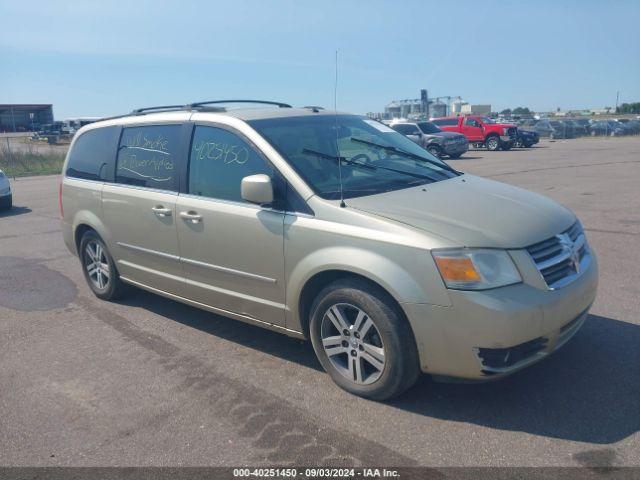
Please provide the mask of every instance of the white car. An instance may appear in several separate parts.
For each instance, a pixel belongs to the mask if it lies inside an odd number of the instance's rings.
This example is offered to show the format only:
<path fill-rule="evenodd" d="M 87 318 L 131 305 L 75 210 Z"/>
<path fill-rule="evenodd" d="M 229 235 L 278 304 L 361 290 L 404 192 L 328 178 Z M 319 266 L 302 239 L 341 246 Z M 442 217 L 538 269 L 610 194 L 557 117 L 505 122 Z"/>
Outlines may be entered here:
<path fill-rule="evenodd" d="M 1 169 L 0 171 L 0 209 L 10 209 L 12 206 L 12 192 L 8 177 L 5 174 Z"/>

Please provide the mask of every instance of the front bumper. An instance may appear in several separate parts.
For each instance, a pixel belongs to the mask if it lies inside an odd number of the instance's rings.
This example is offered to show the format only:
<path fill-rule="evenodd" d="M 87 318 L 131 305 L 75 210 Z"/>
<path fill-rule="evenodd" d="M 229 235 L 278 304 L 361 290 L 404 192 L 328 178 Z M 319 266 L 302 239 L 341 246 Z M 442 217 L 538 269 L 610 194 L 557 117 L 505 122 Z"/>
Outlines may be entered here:
<path fill-rule="evenodd" d="M 0 195 L 0 208 L 4 208 L 8 207 L 12 205 L 12 193 L 10 190 L 7 194 Z"/>
<path fill-rule="evenodd" d="M 514 137 L 507 135 L 501 135 L 500 137 L 500 141 L 503 143 L 514 143 L 516 139 L 516 137 Z"/>
<path fill-rule="evenodd" d="M 472 380 L 488 380 L 511 374 L 548 356 L 567 342 L 580 328 L 585 321 L 588 311 L 596 296 L 598 272 L 595 254 L 591 263 L 581 276 L 565 287 L 553 291 L 526 283 L 484 291 L 468 291 L 448 290 L 452 305 L 447 307 L 424 304 L 401 304 L 413 328 L 420 353 L 421 369 L 426 373 L 441 376 Z"/>
<path fill-rule="evenodd" d="M 467 152 L 469 148 L 468 142 L 459 142 L 461 143 L 456 143 L 444 145 L 443 146 L 444 153 L 448 155 L 459 155 Z"/>

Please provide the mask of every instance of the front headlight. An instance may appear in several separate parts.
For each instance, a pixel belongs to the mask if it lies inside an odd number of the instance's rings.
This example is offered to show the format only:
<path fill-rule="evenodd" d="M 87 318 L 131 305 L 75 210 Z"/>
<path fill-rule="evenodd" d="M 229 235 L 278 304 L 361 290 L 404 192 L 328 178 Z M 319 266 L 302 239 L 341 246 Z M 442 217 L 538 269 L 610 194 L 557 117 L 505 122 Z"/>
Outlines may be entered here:
<path fill-rule="evenodd" d="M 494 249 L 475 249 L 462 248 L 458 249 L 451 249 L 433 250 L 432 254 L 442 278 L 448 288 L 463 290 L 484 290 L 519 283 L 522 279 L 514 263 L 507 251 Z"/>

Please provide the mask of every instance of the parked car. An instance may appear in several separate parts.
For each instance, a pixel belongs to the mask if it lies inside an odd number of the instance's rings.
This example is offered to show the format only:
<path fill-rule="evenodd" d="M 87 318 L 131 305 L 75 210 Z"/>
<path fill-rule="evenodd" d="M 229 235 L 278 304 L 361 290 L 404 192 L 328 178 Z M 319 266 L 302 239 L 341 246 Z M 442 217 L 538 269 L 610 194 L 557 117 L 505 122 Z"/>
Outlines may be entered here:
<path fill-rule="evenodd" d="M 439 158 L 446 156 L 453 159 L 457 159 L 468 150 L 469 143 L 464 135 L 452 132 L 445 132 L 432 123 L 427 121 L 415 122 L 398 121 L 391 124 L 391 128 L 397 131 L 424 148 L 433 155 Z"/>
<path fill-rule="evenodd" d="M 624 131 L 626 135 L 632 135 L 638 133 L 637 126 L 637 122 L 626 118 L 624 119 L 617 119 L 613 120 L 615 124 L 621 127 Z"/>
<path fill-rule="evenodd" d="M 616 122 L 611 120 L 599 120 L 593 122 L 591 126 L 591 136 L 622 136 L 627 134 L 626 129 Z"/>
<path fill-rule="evenodd" d="M 571 138 L 572 129 L 559 121 L 555 120 L 542 119 L 535 125 L 534 130 L 538 133 L 540 137 L 548 137 L 552 139 L 560 139 Z"/>
<path fill-rule="evenodd" d="M 526 148 L 530 148 L 535 144 L 539 143 L 539 136 L 537 132 L 528 130 L 523 130 L 519 128 L 517 137 L 515 147 Z"/>
<path fill-rule="evenodd" d="M 637 135 L 635 134 L 640 134 L 640 120 L 631 120 L 627 122 L 626 123 L 626 124 L 629 128 L 632 134 Z"/>
<path fill-rule="evenodd" d="M 489 150 L 494 151 L 499 149 L 506 150 L 510 149 L 515 143 L 517 138 L 517 127 L 512 124 L 503 124 L 497 123 L 487 117 L 472 115 L 467 116 L 436 118 L 431 120 L 434 124 L 444 131 L 454 132 L 463 134 L 469 142 L 477 146 L 484 146 Z"/>
<path fill-rule="evenodd" d="M 584 130 L 584 135 L 590 135 L 591 131 L 590 129 L 591 125 L 589 119 L 580 118 L 572 120 L 577 124 L 580 125 Z"/>
<path fill-rule="evenodd" d="M 545 197 L 509 185 L 456 171 L 393 129 L 365 117 L 267 102 L 269 107 L 226 110 L 227 102 L 215 101 L 170 108 L 138 109 L 134 114 L 93 123 L 80 129 L 72 142 L 63 169 L 60 196 L 63 242 L 78 257 L 88 286 L 99 299 L 113 300 L 124 294 L 127 284 L 206 310 L 310 341 L 321 364 L 339 386 L 354 394 L 375 399 L 387 399 L 411 387 L 421 372 L 470 380 L 496 379 L 511 374 L 554 353 L 581 328 L 597 292 L 597 262 L 578 219 L 570 210 Z"/>
<path fill-rule="evenodd" d="M 12 208 L 12 191 L 10 183 L 8 178 L 4 172 L 0 169 L 0 209 L 6 210 Z"/>
<path fill-rule="evenodd" d="M 571 127 L 573 134 L 574 137 L 578 137 L 583 136 L 588 134 L 587 130 L 584 126 L 573 119 L 566 119 L 568 120 L 564 120 L 564 123 Z"/>

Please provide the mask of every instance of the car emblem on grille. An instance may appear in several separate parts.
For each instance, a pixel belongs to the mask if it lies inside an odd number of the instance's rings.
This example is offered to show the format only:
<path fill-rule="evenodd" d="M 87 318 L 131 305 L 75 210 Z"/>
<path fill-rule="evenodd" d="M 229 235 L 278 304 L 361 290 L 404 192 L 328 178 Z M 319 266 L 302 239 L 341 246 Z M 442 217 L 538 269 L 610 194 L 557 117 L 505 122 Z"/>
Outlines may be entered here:
<path fill-rule="evenodd" d="M 564 251 L 568 252 L 574 269 L 576 273 L 580 273 L 580 262 L 579 249 L 569 235 L 565 234 L 556 235 Z"/>

